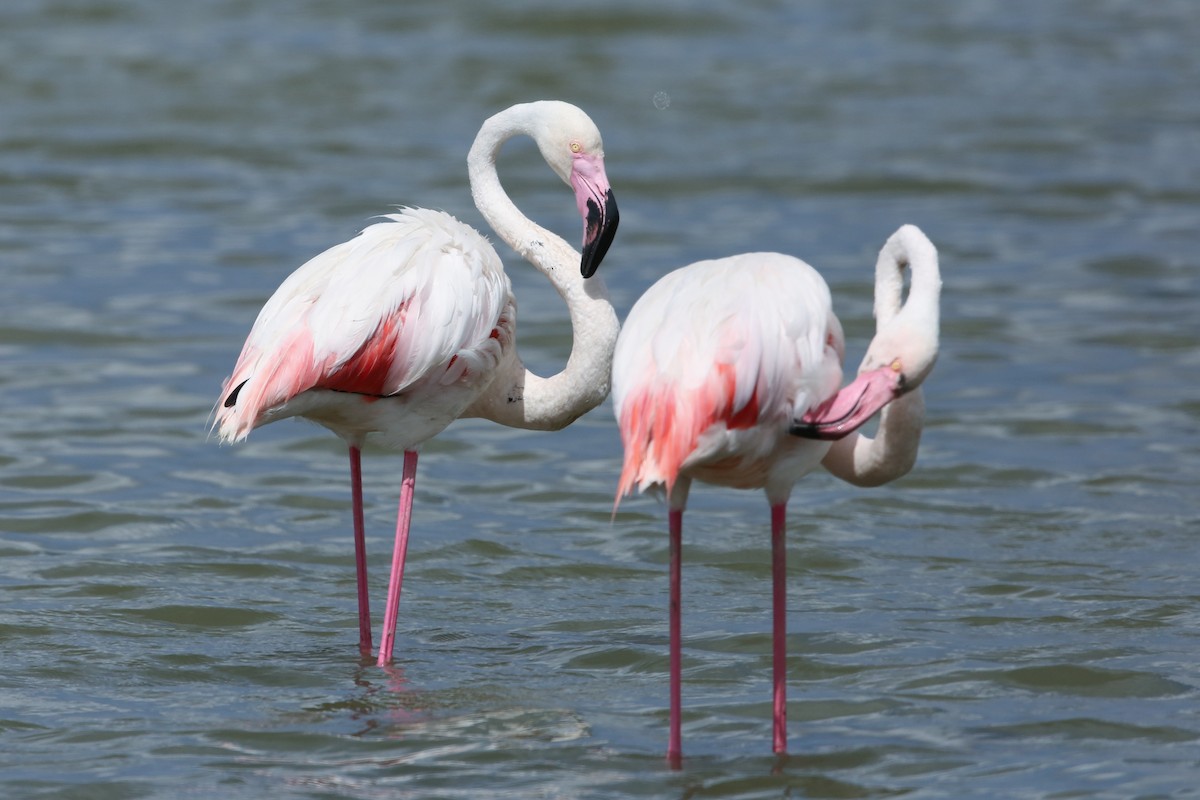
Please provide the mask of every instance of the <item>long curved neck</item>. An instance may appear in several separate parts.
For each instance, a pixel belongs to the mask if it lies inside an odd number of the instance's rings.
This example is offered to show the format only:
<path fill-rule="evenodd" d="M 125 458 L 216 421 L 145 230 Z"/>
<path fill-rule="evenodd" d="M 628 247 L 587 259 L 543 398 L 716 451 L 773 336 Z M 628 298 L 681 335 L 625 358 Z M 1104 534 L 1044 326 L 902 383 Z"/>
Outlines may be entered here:
<path fill-rule="evenodd" d="M 821 463 L 836 476 L 857 486 L 879 486 L 906 475 L 915 466 L 925 415 L 925 405 L 922 388 L 918 387 L 888 404 L 881 412 L 875 438 L 857 432 L 834 443 Z M 911 226 L 904 226 L 890 238 L 881 251 L 876 266 L 875 295 L 875 312 L 877 334 L 893 321 L 901 312 L 930 329 L 935 343 L 938 335 L 939 305 L 941 282 L 936 251 L 923 233 Z M 907 300 L 903 296 L 904 282 L 903 269 L 911 268 L 910 288 Z"/>
<path fill-rule="evenodd" d="M 834 443 L 822 461 L 822 465 L 835 476 L 856 486 L 871 487 L 888 483 L 905 475 L 915 466 L 925 415 L 925 401 L 919 388 L 893 401 L 880 412 L 879 424 L 874 438 L 856 432 Z"/>
<path fill-rule="evenodd" d="M 561 429 L 602 402 L 609 392 L 612 358 L 620 325 L 603 281 L 597 276 L 584 280 L 580 273 L 580 254 L 563 239 L 527 218 L 515 205 L 501 186 L 494 162 L 503 143 L 518 134 L 536 135 L 537 119 L 528 106 L 516 106 L 487 119 L 468 154 L 468 171 L 475 205 L 498 236 L 547 277 L 567 305 L 573 329 L 572 349 L 564 370 L 546 379 L 527 371 L 515 349 L 504 359 L 490 388 L 464 415 L 484 417 L 512 427 L 546 430 Z"/>

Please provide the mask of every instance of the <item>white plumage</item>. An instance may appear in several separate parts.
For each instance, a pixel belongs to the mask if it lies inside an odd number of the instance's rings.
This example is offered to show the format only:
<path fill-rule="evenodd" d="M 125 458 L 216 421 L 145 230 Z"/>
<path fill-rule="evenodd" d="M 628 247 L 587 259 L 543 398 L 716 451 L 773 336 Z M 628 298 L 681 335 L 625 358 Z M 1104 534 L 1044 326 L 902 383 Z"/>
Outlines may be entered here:
<path fill-rule="evenodd" d="M 919 387 L 931 370 L 937 355 L 940 283 L 936 249 L 918 228 L 904 225 L 887 241 L 876 264 L 876 332 L 855 382 L 840 390 L 844 344 L 841 326 L 832 310 L 829 289 L 818 273 L 799 259 L 772 253 L 752 253 L 688 265 L 661 278 L 633 306 L 618 340 L 613 367 L 614 406 L 624 446 L 624 462 L 616 497 L 642 490 L 666 492 L 669 504 L 670 560 L 670 709 L 668 757 L 674 767 L 681 760 L 680 627 L 682 516 L 693 479 L 736 488 L 764 488 L 770 506 L 773 574 L 774 750 L 786 751 L 786 582 L 785 559 L 786 504 L 795 483 L 820 463 L 840 478 L 859 485 L 878 485 L 906 474 L 915 461 L 924 408 Z M 856 430 L 883 407 L 883 415 L 874 440 Z M 908 301 L 902 301 L 904 269 L 913 268 Z"/>
<path fill-rule="evenodd" d="M 349 443 L 359 592 L 360 648 L 371 650 L 371 623 L 367 598 L 361 493 L 360 448 L 367 438 L 406 453 L 389 592 L 378 662 L 390 662 L 409 525 L 418 446 L 461 416 L 480 416 L 513 426 L 546 430 L 562 428 L 605 398 L 618 323 L 602 281 L 592 276 L 607 251 L 617 227 L 618 212 L 604 168 L 602 139 L 592 120 L 577 107 L 553 100 L 512 106 L 484 122 L 467 158 L 475 203 L 497 234 L 546 275 L 566 302 L 577 335 L 565 370 L 547 379 L 527 372 L 515 348 L 516 305 L 499 256 L 483 236 L 444 212 L 407 208 L 365 228 L 357 237 L 324 251 L 291 274 L 263 307 L 222 390 L 214 425 L 223 441 L 241 441 L 254 428 L 289 416 L 301 416 L 328 427 Z M 494 162 L 503 142 L 519 133 L 532 136 L 551 169 L 572 188 L 584 225 L 582 256 L 557 235 L 533 223 L 516 208 L 499 183 Z"/>
<path fill-rule="evenodd" d="M 778 486 L 778 491 L 788 490 L 799 476 L 818 463 L 830 445 L 787 435 L 793 421 L 834 394 L 842 383 L 843 329 L 832 311 L 829 288 L 815 269 L 799 259 L 777 253 L 749 253 L 723 259 L 698 262 L 665 275 L 636 302 L 618 339 L 613 376 L 613 403 L 626 443 L 626 462 L 618 495 L 635 490 L 672 490 L 681 474 L 736 487 Z"/>

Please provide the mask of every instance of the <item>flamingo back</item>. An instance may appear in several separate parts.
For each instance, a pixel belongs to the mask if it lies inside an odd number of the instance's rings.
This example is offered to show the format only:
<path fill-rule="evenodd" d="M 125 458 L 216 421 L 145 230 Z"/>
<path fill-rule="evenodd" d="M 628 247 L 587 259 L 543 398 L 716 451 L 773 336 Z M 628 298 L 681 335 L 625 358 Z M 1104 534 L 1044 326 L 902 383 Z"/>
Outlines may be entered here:
<path fill-rule="evenodd" d="M 765 470 L 773 452 L 787 436 L 789 421 L 836 392 L 841 380 L 842 331 L 832 311 L 829 289 L 817 271 L 801 260 L 781 254 L 754 253 L 692 264 L 664 276 L 641 297 L 631 310 L 616 346 L 612 394 L 625 452 L 617 497 L 649 488 L 664 488 L 669 494 L 682 471 L 694 471 L 701 479 L 738 486 L 765 486 L 767 477 L 754 471 Z"/>
<path fill-rule="evenodd" d="M 511 286 L 496 252 L 482 235 L 445 213 L 423 209 L 405 209 L 365 228 L 357 237 L 320 253 L 291 274 L 262 308 L 229 379 L 224 384 L 214 426 L 224 441 L 242 440 L 267 415 L 310 389 L 323 389 L 384 397 L 396 395 L 421 382 L 452 383 L 470 371 L 494 367 L 515 322 Z"/>

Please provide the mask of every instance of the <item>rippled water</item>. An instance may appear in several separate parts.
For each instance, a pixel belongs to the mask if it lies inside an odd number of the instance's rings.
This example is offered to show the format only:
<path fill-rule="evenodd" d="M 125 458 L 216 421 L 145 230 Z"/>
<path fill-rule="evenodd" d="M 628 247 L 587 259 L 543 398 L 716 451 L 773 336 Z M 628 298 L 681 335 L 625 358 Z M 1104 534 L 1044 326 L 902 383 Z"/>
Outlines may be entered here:
<path fill-rule="evenodd" d="M 0 780 L 4 797 L 1140 797 L 1193 796 L 1200 781 L 1200 619 L 1197 256 L 1200 249 L 1200 7 L 1191 2 L 944 2 L 516 4 L 9 0 L 0 9 Z M 761 495 L 697 488 L 685 537 L 684 770 L 666 769 L 666 513 L 649 498 L 628 502 L 610 523 L 620 446 L 607 404 L 562 433 L 536 435 L 477 422 L 457 424 L 424 450 L 395 670 L 358 660 L 345 454 L 335 438 L 299 422 L 268 426 L 238 448 L 217 448 L 204 424 L 258 307 L 290 269 L 398 203 L 445 208 L 480 226 L 466 187 L 464 156 L 481 119 L 508 104 L 541 96 L 575 100 L 602 126 L 623 226 L 603 270 L 622 315 L 656 276 L 694 259 L 762 248 L 802 255 L 826 274 L 856 362 L 870 332 L 871 269 L 878 246 L 902 222 L 918 223 L 941 248 L 944 276 L 942 360 L 928 386 L 929 424 L 917 470 L 889 488 L 856 491 L 823 474 L 809 476 L 793 497 L 790 539 L 790 758 L 770 756 L 767 511 Z M 569 326 L 552 290 L 504 250 L 522 307 L 522 350 L 540 371 L 556 370 L 569 348 Z M 506 149 L 502 173 L 522 207 L 574 238 L 578 224 L 569 197 L 527 144 Z M 397 455 L 369 451 L 365 464 L 374 599 L 382 601 L 400 465 Z"/>

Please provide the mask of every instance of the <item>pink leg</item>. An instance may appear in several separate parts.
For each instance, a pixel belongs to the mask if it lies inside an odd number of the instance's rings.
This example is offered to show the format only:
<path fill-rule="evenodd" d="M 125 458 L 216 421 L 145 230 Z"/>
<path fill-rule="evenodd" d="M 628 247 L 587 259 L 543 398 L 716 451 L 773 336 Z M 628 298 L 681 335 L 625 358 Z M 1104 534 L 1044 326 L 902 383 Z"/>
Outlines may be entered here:
<path fill-rule="evenodd" d="M 681 736 L 681 565 L 682 509 L 670 509 L 669 514 L 669 551 L 670 555 L 669 578 L 669 685 L 670 709 L 667 759 L 671 769 L 680 769 L 682 765 Z"/>
<path fill-rule="evenodd" d="M 385 614 L 377 663 L 380 667 L 388 665 L 392 660 L 400 594 L 408 540 L 418 455 L 416 451 L 406 451 L 405 455 L 393 557 Z"/>
<path fill-rule="evenodd" d="M 372 649 L 372 635 L 365 546 L 365 532 L 362 493 L 361 468 L 361 453 L 358 447 L 351 446 L 349 450 L 353 512 L 354 538 L 358 600 L 360 639 L 360 652 L 368 656 Z"/>
<path fill-rule="evenodd" d="M 786 521 L 786 504 L 771 506 L 773 601 L 773 752 L 785 753 L 787 749 L 786 736 L 786 671 L 786 552 L 785 543 Z"/>

